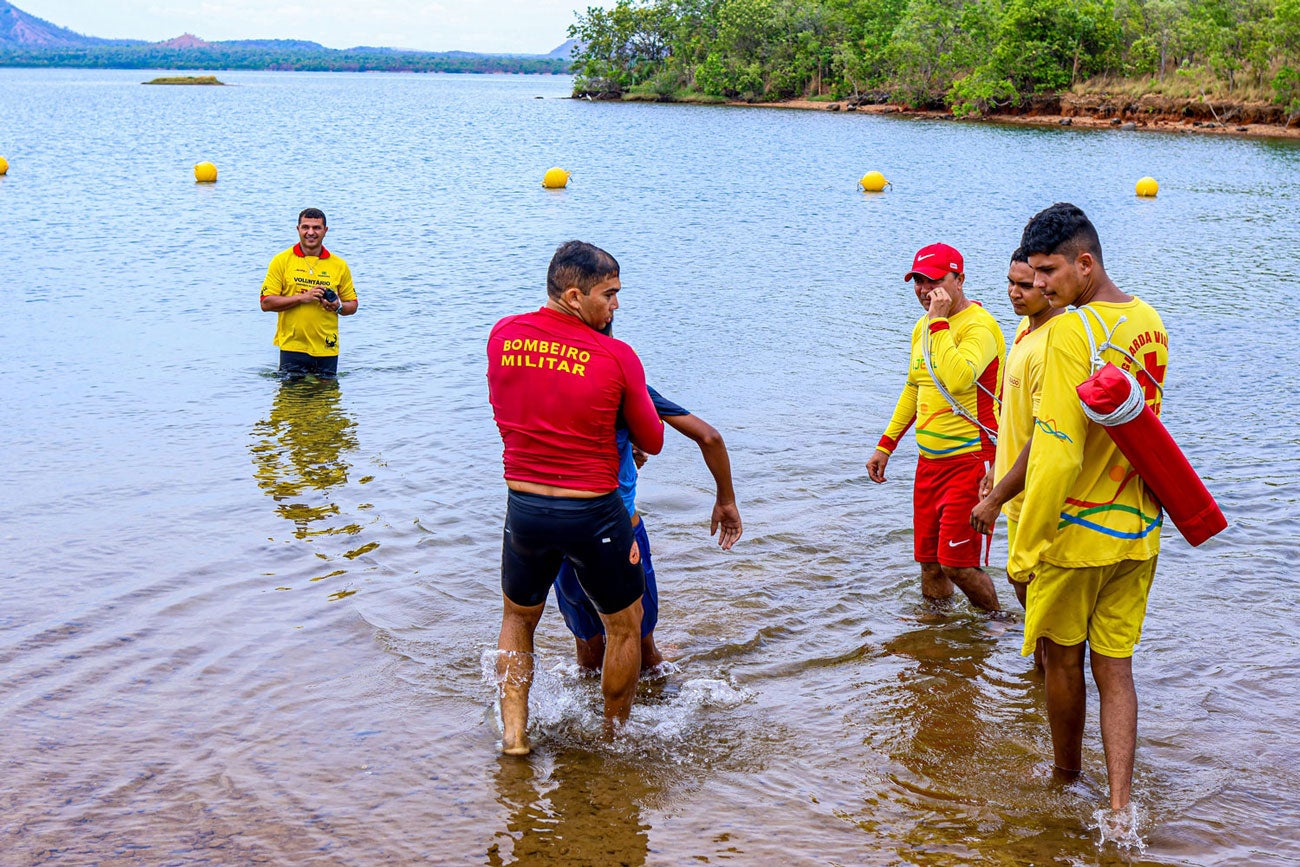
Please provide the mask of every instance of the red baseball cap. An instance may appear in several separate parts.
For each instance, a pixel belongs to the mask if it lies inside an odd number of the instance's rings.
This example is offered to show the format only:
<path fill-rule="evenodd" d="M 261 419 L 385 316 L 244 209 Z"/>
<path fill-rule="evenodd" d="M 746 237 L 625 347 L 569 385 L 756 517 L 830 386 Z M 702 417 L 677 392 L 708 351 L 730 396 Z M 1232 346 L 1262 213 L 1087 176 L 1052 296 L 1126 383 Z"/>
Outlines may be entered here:
<path fill-rule="evenodd" d="M 911 281 L 916 273 L 933 280 L 940 280 L 948 273 L 963 273 L 963 258 L 959 251 L 947 244 L 937 243 L 922 247 L 915 255 L 912 268 L 905 276 L 905 281 Z"/>

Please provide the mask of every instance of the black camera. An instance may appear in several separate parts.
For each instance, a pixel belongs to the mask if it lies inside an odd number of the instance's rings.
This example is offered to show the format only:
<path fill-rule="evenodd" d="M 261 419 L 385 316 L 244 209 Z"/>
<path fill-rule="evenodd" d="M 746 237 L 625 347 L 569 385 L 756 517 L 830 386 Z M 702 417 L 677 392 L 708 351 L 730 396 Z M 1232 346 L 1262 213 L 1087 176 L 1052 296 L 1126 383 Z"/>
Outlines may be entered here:
<path fill-rule="evenodd" d="M 338 294 L 332 289 L 326 288 L 323 293 L 323 298 L 326 302 L 333 303 L 338 302 Z"/>

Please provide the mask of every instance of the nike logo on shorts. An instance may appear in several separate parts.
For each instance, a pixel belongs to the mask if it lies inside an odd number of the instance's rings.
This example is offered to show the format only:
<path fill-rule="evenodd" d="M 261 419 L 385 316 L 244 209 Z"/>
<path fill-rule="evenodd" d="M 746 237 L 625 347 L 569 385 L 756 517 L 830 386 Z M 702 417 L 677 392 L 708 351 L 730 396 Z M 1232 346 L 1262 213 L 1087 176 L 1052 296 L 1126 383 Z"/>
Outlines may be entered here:
<path fill-rule="evenodd" d="M 956 547 L 969 542 L 971 540 L 967 539 L 959 542 L 949 541 L 948 544 L 949 547 Z"/>

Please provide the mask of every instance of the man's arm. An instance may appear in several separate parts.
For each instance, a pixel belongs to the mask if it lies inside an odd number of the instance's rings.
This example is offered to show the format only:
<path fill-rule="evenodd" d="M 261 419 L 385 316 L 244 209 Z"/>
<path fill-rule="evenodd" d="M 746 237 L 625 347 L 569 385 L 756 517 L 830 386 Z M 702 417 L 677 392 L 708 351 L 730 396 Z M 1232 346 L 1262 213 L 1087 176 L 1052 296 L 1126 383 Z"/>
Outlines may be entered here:
<path fill-rule="evenodd" d="M 644 369 L 637 355 L 628 345 L 609 337 L 609 342 L 615 345 L 615 356 L 623 372 L 625 388 L 621 406 L 623 418 L 627 425 L 630 441 L 647 454 L 659 454 L 663 445 L 663 424 L 647 390 Z"/>
<path fill-rule="evenodd" d="M 323 290 L 319 287 L 312 287 L 311 289 L 296 295 L 262 295 L 260 300 L 261 310 L 269 312 L 279 312 L 302 304 L 314 302 L 323 302 Z M 332 309 L 334 305 L 326 305 Z"/>
<path fill-rule="evenodd" d="M 266 312 L 280 312 L 307 303 L 322 301 L 324 290 L 320 287 L 313 287 L 303 292 L 291 295 L 285 293 L 286 286 L 284 278 L 286 259 L 285 253 L 273 258 L 269 266 L 261 288 L 260 309 Z"/>
<path fill-rule="evenodd" d="M 350 268 L 345 265 L 342 277 L 340 278 L 338 291 L 339 303 L 336 311 L 339 316 L 354 315 L 358 307 L 358 301 L 351 275 Z"/>
<path fill-rule="evenodd" d="M 705 463 L 715 481 L 716 496 L 710 522 L 710 536 L 716 534 L 720 527 L 719 544 L 724 550 L 729 550 L 742 535 L 743 529 L 741 518 L 736 505 L 729 456 L 724 440 L 718 431 L 702 419 L 692 414 L 663 416 L 663 421 L 697 443 L 700 449 Z"/>
<path fill-rule="evenodd" d="M 998 342 L 990 328 L 982 325 L 971 329 L 959 344 L 953 340 L 951 328 L 947 319 L 933 319 L 928 322 L 931 358 L 935 376 L 948 391 L 959 391 L 972 387 L 974 382 L 998 356 Z"/>
<path fill-rule="evenodd" d="M 1003 505 L 1023 491 L 1031 447 L 1033 439 L 1031 435 L 1013 465 L 982 499 L 972 511 L 970 521 L 971 527 L 983 534 L 991 533 L 996 522 L 998 513 Z"/>
<path fill-rule="evenodd" d="M 890 456 L 896 449 L 899 440 L 916 420 L 917 386 L 909 377 L 901 393 L 892 416 L 885 431 L 866 465 L 869 477 L 877 485 L 886 481 L 885 469 Z"/>

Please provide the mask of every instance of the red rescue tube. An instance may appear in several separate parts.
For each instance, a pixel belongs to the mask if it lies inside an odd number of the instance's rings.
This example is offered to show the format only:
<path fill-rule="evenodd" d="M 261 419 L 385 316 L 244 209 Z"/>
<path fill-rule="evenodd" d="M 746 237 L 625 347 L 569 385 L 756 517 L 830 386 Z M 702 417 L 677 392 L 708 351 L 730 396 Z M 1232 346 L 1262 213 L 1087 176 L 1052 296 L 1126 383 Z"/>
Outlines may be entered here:
<path fill-rule="evenodd" d="M 1143 403 L 1140 412 L 1129 420 L 1105 426 L 1109 435 L 1165 509 L 1173 523 L 1192 546 L 1197 546 L 1226 528 L 1227 521 L 1217 504 L 1168 431 L 1149 406 Z M 1098 415 L 1111 415 L 1131 400 L 1136 402 L 1141 394 L 1131 397 L 1134 388 L 1140 388 L 1135 380 L 1110 362 L 1075 389 L 1084 405 Z"/>

